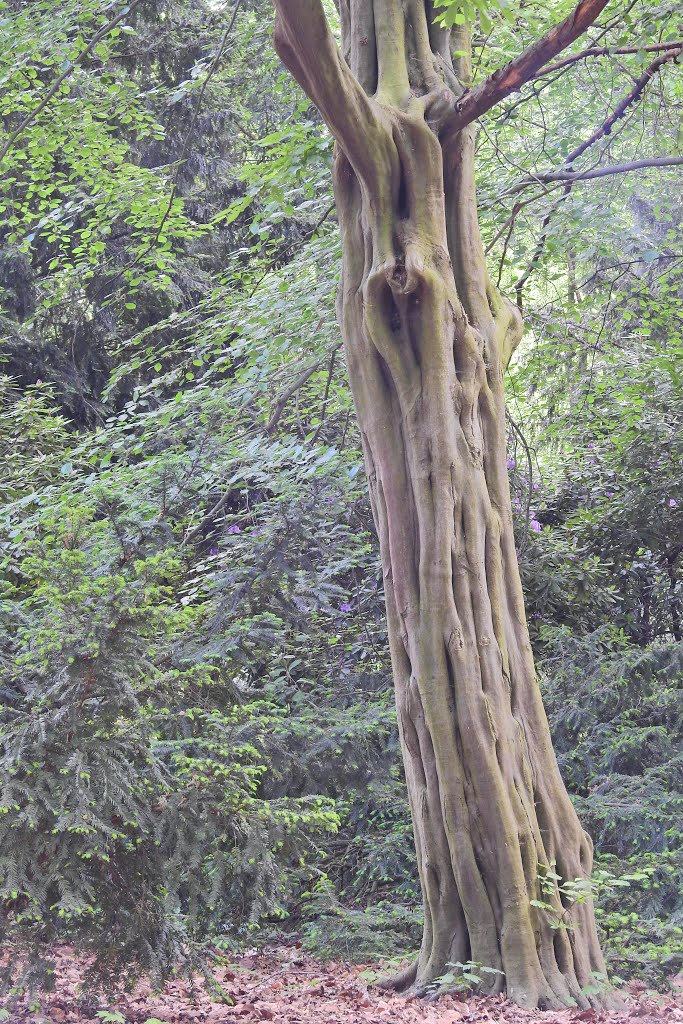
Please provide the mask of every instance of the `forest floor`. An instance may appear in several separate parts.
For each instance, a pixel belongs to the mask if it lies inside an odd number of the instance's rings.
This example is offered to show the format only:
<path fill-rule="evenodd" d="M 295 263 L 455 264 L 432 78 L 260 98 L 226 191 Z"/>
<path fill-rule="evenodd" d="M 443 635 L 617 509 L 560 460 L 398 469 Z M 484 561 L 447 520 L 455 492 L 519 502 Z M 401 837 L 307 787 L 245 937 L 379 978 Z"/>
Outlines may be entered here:
<path fill-rule="evenodd" d="M 501 1024 L 570 1024 L 574 1022 L 652 1024 L 683 1022 L 683 998 L 651 994 L 634 985 L 625 994 L 625 1009 L 609 1013 L 573 1009 L 546 1012 L 524 1011 L 500 997 L 450 995 L 433 1002 L 387 993 L 371 986 L 377 975 L 377 968 L 319 962 L 296 947 L 287 946 L 261 951 L 252 951 L 216 968 L 213 973 L 230 1001 L 220 1002 L 202 978 L 192 986 L 186 981 L 170 981 L 161 992 L 154 992 L 149 984 L 141 981 L 132 992 L 108 999 L 83 995 L 80 989 L 86 966 L 67 946 L 56 950 L 56 990 L 40 998 L 24 997 L 19 1003 L 0 1009 L 0 1020 L 7 1024 L 216 1024 L 253 1024 L 260 1021 L 272 1021 L 276 1024 L 487 1024 L 492 1021 Z"/>

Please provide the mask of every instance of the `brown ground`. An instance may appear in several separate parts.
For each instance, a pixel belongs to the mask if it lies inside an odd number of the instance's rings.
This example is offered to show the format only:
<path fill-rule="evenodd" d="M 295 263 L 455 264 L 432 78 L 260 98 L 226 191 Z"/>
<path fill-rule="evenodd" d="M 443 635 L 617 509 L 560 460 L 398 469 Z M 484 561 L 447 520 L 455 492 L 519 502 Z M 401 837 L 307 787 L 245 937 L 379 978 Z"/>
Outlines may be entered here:
<path fill-rule="evenodd" d="M 6 1003 L 0 1019 L 8 1024 L 106 1024 L 107 1019 L 101 1011 L 122 1015 L 110 1023 L 143 1024 L 153 1018 L 152 1024 L 253 1024 L 262 1020 L 281 1024 L 484 1024 L 495 1022 L 502 1024 L 571 1024 L 575 1022 L 649 1024 L 683 1022 L 683 1001 L 673 996 L 653 996 L 634 986 L 625 995 L 625 1009 L 615 1013 L 598 1013 L 593 1010 L 567 1010 L 559 1012 L 522 1011 L 501 997 L 448 996 L 432 1003 L 385 993 L 371 986 L 377 974 L 373 969 L 338 963 L 320 963 L 297 948 L 289 946 L 240 956 L 227 966 L 217 967 L 214 973 L 233 1005 L 216 1001 L 203 981 L 198 981 L 193 992 L 186 981 L 169 982 L 161 993 L 152 992 L 149 985 L 141 982 L 133 992 L 107 1001 L 103 999 L 85 1001 L 78 995 L 83 968 L 68 946 L 57 951 L 57 989 L 40 1001 L 25 999 L 17 1006 Z"/>

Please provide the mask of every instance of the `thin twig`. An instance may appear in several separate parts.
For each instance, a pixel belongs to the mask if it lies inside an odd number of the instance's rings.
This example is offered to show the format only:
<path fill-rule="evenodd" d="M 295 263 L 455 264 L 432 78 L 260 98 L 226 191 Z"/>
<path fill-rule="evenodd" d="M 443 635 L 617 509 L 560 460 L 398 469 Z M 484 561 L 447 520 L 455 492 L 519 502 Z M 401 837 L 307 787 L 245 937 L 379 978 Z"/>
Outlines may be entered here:
<path fill-rule="evenodd" d="M 330 388 L 333 375 L 336 356 L 338 346 L 332 350 L 324 394 L 320 414 L 320 421 L 312 439 L 313 446 L 317 441 L 324 423 Z"/>
<path fill-rule="evenodd" d="M 592 135 L 572 151 L 565 159 L 565 165 L 569 166 L 590 147 L 601 138 L 610 134 L 616 121 L 623 117 L 627 110 L 638 101 L 649 82 L 665 63 L 677 59 L 683 49 L 683 45 L 679 44 L 661 55 L 651 62 L 640 77 L 636 80 L 633 88 L 624 98 L 599 128 L 594 131 Z"/>
<path fill-rule="evenodd" d="M 309 379 L 323 364 L 324 358 L 318 360 L 301 373 L 288 388 L 283 391 L 274 404 L 270 417 L 264 428 L 265 433 L 269 434 L 274 431 L 290 398 L 300 390 Z M 341 343 L 339 341 L 332 350 L 332 366 L 333 364 L 334 356 Z M 324 321 L 322 316 L 316 327 L 316 331 L 320 329 Z"/>
<path fill-rule="evenodd" d="M 284 256 L 288 254 L 294 248 L 303 244 L 316 234 L 327 218 L 332 213 L 335 208 L 335 203 L 332 203 L 323 213 L 316 223 L 300 238 L 286 245 L 277 251 L 275 255 L 262 274 L 257 280 L 248 296 L 251 299 L 265 279 L 280 262 Z"/>
<path fill-rule="evenodd" d="M 528 483 L 527 506 L 525 516 L 525 521 L 527 528 L 520 542 L 520 553 L 524 551 L 528 543 L 528 527 L 529 521 L 533 488 L 533 460 L 530 448 L 519 426 L 511 415 L 508 409 L 506 415 L 514 433 L 520 442 L 526 454 L 528 470 Z"/>
<path fill-rule="evenodd" d="M 562 195 L 554 204 L 543 220 L 541 227 L 541 233 L 531 259 L 525 270 L 514 286 L 517 305 L 521 311 L 523 307 L 523 287 L 537 266 L 543 253 L 549 232 L 550 223 L 560 207 L 568 197 L 572 188 L 572 183 L 566 183 Z"/>
<path fill-rule="evenodd" d="M 93 305 L 100 299 L 105 289 L 109 289 L 128 271 L 137 265 L 146 256 L 152 251 L 157 244 L 170 214 L 178 192 L 180 171 L 185 160 L 187 153 L 201 109 L 205 92 L 210 81 L 218 67 L 234 25 L 243 0 L 236 0 L 231 17 L 201 87 L 190 124 L 184 139 L 180 154 L 177 161 L 169 199 L 166 207 L 153 237 L 145 248 L 126 264 L 111 278 L 106 281 L 92 299 Z"/>
<path fill-rule="evenodd" d="M 661 43 L 649 44 L 645 46 L 623 47 L 612 47 L 608 46 L 600 47 L 593 46 L 557 62 L 543 68 L 532 77 L 533 81 L 571 65 L 581 60 L 592 57 L 608 56 L 626 54 L 634 54 L 644 52 L 658 52 L 683 46 L 683 39 Z"/>

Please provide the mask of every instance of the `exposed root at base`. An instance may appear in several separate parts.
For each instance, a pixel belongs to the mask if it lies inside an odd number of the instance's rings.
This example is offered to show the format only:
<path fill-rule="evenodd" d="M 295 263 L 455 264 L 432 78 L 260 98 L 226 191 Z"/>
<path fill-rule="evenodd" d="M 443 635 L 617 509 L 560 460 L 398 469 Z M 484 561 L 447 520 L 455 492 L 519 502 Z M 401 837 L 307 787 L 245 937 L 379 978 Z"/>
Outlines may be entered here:
<path fill-rule="evenodd" d="M 417 975 L 418 961 L 416 957 L 414 961 L 401 971 L 396 974 L 381 979 L 376 983 L 376 987 L 385 991 L 393 991 L 401 993 L 407 992 L 414 984 Z"/>
<path fill-rule="evenodd" d="M 525 1010 L 558 1011 L 572 1009 L 578 1011 L 584 1010 L 590 1007 L 598 1012 L 621 1011 L 627 1003 L 621 993 L 612 989 L 604 989 L 598 993 L 582 994 L 579 1000 L 569 1000 L 559 995 L 547 991 L 534 1001 L 523 1000 L 513 994 L 508 996 L 509 1001 Z M 437 986 L 424 982 L 417 983 L 418 963 L 417 958 L 400 972 L 377 981 L 374 987 L 380 990 L 389 991 L 412 996 L 427 1003 L 434 1003 L 445 997 L 462 994 L 462 990 L 450 985 Z M 498 993 L 487 992 L 481 994 L 487 996 Z"/>
<path fill-rule="evenodd" d="M 558 996 L 550 996 L 541 997 L 535 1002 L 518 1000 L 513 996 L 508 996 L 509 1002 L 517 1006 L 522 1010 L 561 1011 L 565 1010 L 584 1011 L 589 1008 L 599 1013 L 619 1011 L 624 1009 L 626 1003 L 621 994 L 615 991 L 609 991 L 584 997 L 579 1001 L 570 1002 Z M 463 990 L 450 986 L 444 986 L 436 989 L 424 986 L 413 986 L 404 994 L 411 994 L 427 1003 L 436 1003 L 443 997 L 454 996 L 463 996 Z M 487 997 L 495 993 L 483 993 L 471 992 L 466 995 Z"/>
<path fill-rule="evenodd" d="M 591 1008 L 603 1012 L 610 1012 L 621 1011 L 626 1008 L 627 1003 L 623 993 L 616 989 L 606 989 L 594 994 L 587 995 L 586 998 Z"/>

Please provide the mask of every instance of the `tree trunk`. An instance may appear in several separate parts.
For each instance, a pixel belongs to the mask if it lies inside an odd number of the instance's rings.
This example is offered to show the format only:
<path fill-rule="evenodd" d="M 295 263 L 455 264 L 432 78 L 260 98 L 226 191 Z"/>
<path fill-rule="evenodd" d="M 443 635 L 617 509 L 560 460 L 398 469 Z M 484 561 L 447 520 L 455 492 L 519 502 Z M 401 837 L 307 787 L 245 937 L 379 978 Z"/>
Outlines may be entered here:
<path fill-rule="evenodd" d="M 507 470 L 503 370 L 521 335 L 521 315 L 493 286 L 485 268 L 475 200 L 473 127 L 448 131 L 449 115 L 470 70 L 466 58 L 451 62 L 449 33 L 434 24 L 425 0 L 341 0 L 344 57 L 339 54 L 316 3 L 278 0 L 277 51 L 316 103 L 336 137 L 335 191 L 343 244 L 343 269 L 338 308 L 383 563 L 388 624 L 399 723 L 425 913 L 423 944 L 415 963 L 395 984 L 422 992 L 458 962 L 473 962 L 503 973 L 485 975 L 485 990 L 505 989 L 520 1005 L 549 1007 L 572 1001 L 588 1005 L 582 990 L 604 969 L 590 901 L 567 906 L 547 871 L 569 880 L 589 877 L 593 852 L 560 779 L 534 669 L 515 550 Z M 462 32 L 455 44 L 460 51 L 467 43 Z"/>

